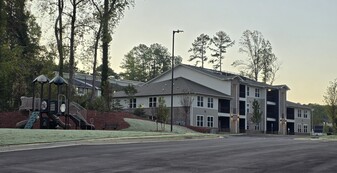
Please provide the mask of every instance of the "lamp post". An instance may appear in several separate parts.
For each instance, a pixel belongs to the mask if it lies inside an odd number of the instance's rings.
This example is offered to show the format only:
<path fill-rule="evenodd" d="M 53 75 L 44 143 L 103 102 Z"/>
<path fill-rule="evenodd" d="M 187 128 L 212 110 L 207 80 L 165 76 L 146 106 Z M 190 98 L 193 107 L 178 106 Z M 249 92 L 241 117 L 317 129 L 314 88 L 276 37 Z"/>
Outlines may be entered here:
<path fill-rule="evenodd" d="M 173 30 L 172 48 L 172 61 L 171 76 L 172 74 L 171 79 L 171 133 L 173 130 L 173 89 L 174 81 L 173 83 L 174 73 L 174 43 L 175 33 L 179 33 L 184 31 L 181 30 Z"/>
<path fill-rule="evenodd" d="M 314 109 L 311 109 L 311 131 L 313 136 L 314 134 L 314 130 L 313 119 L 314 113 Z"/>

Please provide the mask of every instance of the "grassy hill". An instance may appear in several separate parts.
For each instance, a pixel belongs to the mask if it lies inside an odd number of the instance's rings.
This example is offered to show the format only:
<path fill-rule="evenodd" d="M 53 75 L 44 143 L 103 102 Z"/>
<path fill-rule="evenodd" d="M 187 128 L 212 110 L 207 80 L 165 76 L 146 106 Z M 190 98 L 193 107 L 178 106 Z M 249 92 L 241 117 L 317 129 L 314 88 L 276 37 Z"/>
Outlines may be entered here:
<path fill-rule="evenodd" d="M 170 124 L 162 124 L 151 121 L 146 120 L 134 119 L 128 118 L 124 118 L 124 120 L 131 126 L 128 128 L 122 130 L 129 131 L 137 131 L 150 132 L 159 131 L 166 132 L 170 132 Z M 183 133 L 193 133 L 194 131 L 185 127 L 174 125 L 173 128 L 173 132 L 176 133 L 182 134 Z M 162 130 L 164 126 L 165 126 L 165 130 L 164 131 Z"/>

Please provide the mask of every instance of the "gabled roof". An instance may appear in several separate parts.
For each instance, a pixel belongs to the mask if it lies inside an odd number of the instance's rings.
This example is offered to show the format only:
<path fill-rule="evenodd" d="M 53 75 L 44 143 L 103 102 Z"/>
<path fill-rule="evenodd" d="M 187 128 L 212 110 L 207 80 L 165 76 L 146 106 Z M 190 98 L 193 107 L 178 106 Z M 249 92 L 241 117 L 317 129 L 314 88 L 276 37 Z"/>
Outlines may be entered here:
<path fill-rule="evenodd" d="M 312 108 L 308 106 L 298 103 L 294 103 L 294 102 L 287 101 L 286 103 L 286 107 L 296 108 L 309 109 L 311 110 Z"/>
<path fill-rule="evenodd" d="M 173 90 L 174 95 L 187 94 L 196 94 L 212 96 L 220 98 L 230 98 L 230 96 L 205 86 L 199 84 L 190 80 L 180 77 L 174 79 L 174 92 Z M 137 97 L 144 96 L 159 96 L 170 95 L 171 93 L 171 80 L 167 80 L 165 81 L 154 83 L 148 83 L 142 86 L 136 86 L 134 87 L 137 89 L 137 93 L 133 96 Z M 125 93 L 124 91 L 120 91 L 113 94 L 115 98 L 128 97 Z"/>
<path fill-rule="evenodd" d="M 175 67 L 176 68 L 177 68 L 181 66 L 189 69 L 206 75 L 213 78 L 220 80 L 228 81 L 229 80 L 239 79 L 239 80 L 241 83 L 257 87 L 269 88 L 278 89 L 284 89 L 289 90 L 289 87 L 285 85 L 271 85 L 261 82 L 256 81 L 238 74 L 233 73 L 229 72 L 219 71 L 216 70 L 199 67 L 194 66 L 185 64 L 180 64 Z M 150 83 L 158 78 L 163 75 L 167 73 L 171 72 L 171 70 L 169 70 L 149 81 L 147 82 Z"/>

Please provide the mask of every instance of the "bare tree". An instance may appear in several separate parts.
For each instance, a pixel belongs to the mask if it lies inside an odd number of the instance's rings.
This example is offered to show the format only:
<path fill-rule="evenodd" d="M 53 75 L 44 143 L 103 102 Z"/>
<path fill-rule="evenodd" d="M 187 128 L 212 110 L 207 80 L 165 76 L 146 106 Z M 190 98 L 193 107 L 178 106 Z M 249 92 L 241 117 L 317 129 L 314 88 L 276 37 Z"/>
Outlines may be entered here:
<path fill-rule="evenodd" d="M 257 81 L 260 79 L 265 83 L 269 82 L 272 83 L 274 82 L 276 73 L 279 69 L 281 64 L 277 63 L 277 58 L 272 51 L 272 47 L 269 41 L 264 39 L 262 34 L 258 31 L 254 31 L 246 30 L 241 38 L 240 43 L 240 47 L 239 51 L 248 55 L 248 61 L 238 60 L 231 64 L 235 67 L 239 66 L 243 68 L 239 72 L 244 75 Z"/>
<path fill-rule="evenodd" d="M 180 101 L 180 105 L 181 103 L 184 113 L 185 123 L 185 127 L 188 123 L 187 122 L 190 111 L 191 106 L 194 100 L 194 98 L 189 94 L 191 93 L 188 93 L 186 94 L 182 96 L 181 95 Z"/>

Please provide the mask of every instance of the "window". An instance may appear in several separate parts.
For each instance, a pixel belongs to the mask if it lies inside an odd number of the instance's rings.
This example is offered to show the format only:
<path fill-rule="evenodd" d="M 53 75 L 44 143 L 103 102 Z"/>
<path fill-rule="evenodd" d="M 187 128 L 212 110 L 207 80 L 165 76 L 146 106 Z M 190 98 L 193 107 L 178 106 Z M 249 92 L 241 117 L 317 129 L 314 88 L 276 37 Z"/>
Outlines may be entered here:
<path fill-rule="evenodd" d="M 197 126 L 203 127 L 203 116 L 201 115 L 197 115 Z"/>
<path fill-rule="evenodd" d="M 84 89 L 82 88 L 78 88 L 78 93 L 79 95 L 84 94 Z"/>
<path fill-rule="evenodd" d="M 156 97 L 150 97 L 149 100 L 149 107 L 156 107 L 156 101 L 157 101 Z"/>
<path fill-rule="evenodd" d="M 214 117 L 212 116 L 208 116 L 207 119 L 207 127 L 214 127 Z"/>
<path fill-rule="evenodd" d="M 300 134 L 302 131 L 302 127 L 300 123 L 299 125 L 298 123 L 297 128 L 298 126 L 297 130 Z"/>
<path fill-rule="evenodd" d="M 302 111 L 300 110 L 298 110 L 298 117 L 301 117 L 302 115 Z"/>
<path fill-rule="evenodd" d="M 308 116 L 307 111 L 308 110 L 304 110 L 304 112 L 303 117 L 306 118 L 308 117 L 307 114 Z"/>
<path fill-rule="evenodd" d="M 198 96 L 197 99 L 197 106 L 199 107 L 203 107 L 203 97 L 202 96 Z"/>
<path fill-rule="evenodd" d="M 250 93 L 250 89 L 247 85 L 247 95 L 248 97 Z"/>
<path fill-rule="evenodd" d="M 256 88 L 255 91 L 255 97 L 260 97 L 260 92 L 259 88 Z"/>
<path fill-rule="evenodd" d="M 136 108 L 136 99 L 134 98 L 135 99 L 130 99 L 129 102 L 129 108 Z"/>
<path fill-rule="evenodd" d="M 308 132 L 308 127 L 305 123 L 305 125 L 303 125 L 303 132 L 306 133 Z"/>
<path fill-rule="evenodd" d="M 213 108 L 213 98 L 208 98 L 208 108 Z"/>

